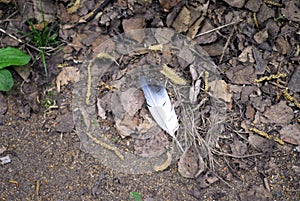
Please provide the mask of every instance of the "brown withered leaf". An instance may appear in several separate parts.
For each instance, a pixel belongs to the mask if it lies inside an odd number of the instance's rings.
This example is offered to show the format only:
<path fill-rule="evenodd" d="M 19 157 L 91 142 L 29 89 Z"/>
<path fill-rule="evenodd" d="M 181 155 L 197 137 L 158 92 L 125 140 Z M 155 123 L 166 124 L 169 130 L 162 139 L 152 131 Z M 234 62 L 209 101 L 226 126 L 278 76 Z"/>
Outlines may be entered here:
<path fill-rule="evenodd" d="M 56 79 L 56 83 L 57 91 L 60 92 L 61 88 L 61 86 L 68 84 L 70 82 L 74 83 L 79 77 L 79 72 L 77 68 L 75 67 L 66 67 L 62 69 L 62 70 L 59 74 Z"/>
<path fill-rule="evenodd" d="M 291 125 L 284 126 L 280 131 L 280 135 L 282 140 L 288 143 L 295 145 L 300 145 L 300 126 L 296 124 L 289 124 Z"/>
<path fill-rule="evenodd" d="M 122 120 L 118 118 L 115 118 L 115 125 L 118 132 L 122 138 L 128 137 L 129 136 L 135 133 L 137 131 L 136 127 L 137 128 L 139 122 L 137 117 L 130 117 L 126 115 L 125 116 L 123 120 Z"/>
<path fill-rule="evenodd" d="M 144 30 L 135 30 L 137 29 L 141 29 L 145 27 L 146 23 L 144 18 L 136 17 L 137 18 L 124 19 L 122 23 L 122 26 L 127 37 L 131 38 L 134 40 L 135 40 L 140 43 L 144 40 L 145 36 L 145 34 Z"/>
<path fill-rule="evenodd" d="M 263 5 L 261 6 L 259 11 L 257 15 L 258 24 L 261 25 L 268 19 L 270 18 L 274 18 L 275 16 L 275 10 L 273 8 L 269 7 L 265 4 L 261 4 Z"/>
<path fill-rule="evenodd" d="M 285 55 L 290 53 L 291 51 L 291 46 L 287 40 L 282 36 L 279 36 L 276 40 L 275 42 L 276 46 L 277 49 L 279 53 Z"/>
<path fill-rule="evenodd" d="M 243 65 L 239 65 L 229 69 L 226 73 L 227 77 L 229 78 L 232 83 L 237 84 L 252 84 L 256 78 L 255 70 L 253 67 L 253 65 L 241 66 Z"/>
<path fill-rule="evenodd" d="M 164 8 L 164 9 L 169 10 L 175 6 L 181 1 L 179 0 L 159 0 L 160 5 Z"/>
<path fill-rule="evenodd" d="M 172 25 L 172 26 L 176 31 L 180 33 L 185 32 L 188 30 L 191 18 L 190 13 L 190 11 L 184 6 L 183 6 L 179 14 L 175 20 L 174 21 Z"/>
<path fill-rule="evenodd" d="M 244 143 L 236 139 L 235 139 L 233 143 L 231 144 L 230 145 L 231 151 L 233 154 L 234 155 L 241 156 L 245 154 L 247 150 L 247 145 Z"/>
<path fill-rule="evenodd" d="M 136 113 L 139 109 L 140 110 L 145 100 L 144 96 L 141 90 L 137 90 L 136 88 L 130 88 L 125 91 L 121 93 L 120 98 L 121 105 L 122 105 L 126 113 L 126 115 L 128 115 L 131 117 L 133 117 Z"/>
<path fill-rule="evenodd" d="M 219 178 L 215 176 L 215 174 L 211 171 L 209 171 L 203 175 L 199 176 L 196 180 L 199 184 L 200 188 L 206 188 L 210 186 L 212 184 L 219 180 Z"/>
<path fill-rule="evenodd" d="M 244 63 L 248 62 L 253 63 L 254 63 L 253 53 L 252 50 L 252 46 L 247 46 L 249 47 L 246 47 L 238 57 L 238 60 Z"/>
<path fill-rule="evenodd" d="M 196 38 L 197 43 L 202 44 L 202 45 L 211 43 L 215 42 L 218 38 L 218 36 L 216 32 L 214 32 L 200 36 Z M 200 34 L 213 29 L 215 28 L 211 23 L 209 20 L 204 20 L 204 22 L 200 30 L 199 31 Z"/>
<path fill-rule="evenodd" d="M 148 158 L 160 156 L 162 154 L 166 152 L 166 148 L 169 144 L 168 138 L 167 137 L 162 130 L 159 133 L 152 137 L 151 138 L 142 140 L 143 139 L 137 139 L 135 142 L 134 149 L 135 147 L 135 153 L 140 156 L 145 157 L 150 157 Z"/>
<path fill-rule="evenodd" d="M 281 101 L 277 104 L 272 106 L 263 113 L 264 118 L 261 119 L 263 123 L 271 123 L 284 124 L 288 124 L 293 119 L 294 115 L 293 111 L 288 105 L 287 107 L 286 101 Z"/>
<path fill-rule="evenodd" d="M 194 178 L 196 177 L 205 170 L 205 164 L 202 158 L 194 146 L 193 146 L 186 150 L 180 158 L 179 162 L 178 163 L 178 170 L 180 174 L 184 177 L 189 178 Z"/>
<path fill-rule="evenodd" d="M 265 30 L 260 31 L 255 34 L 253 38 L 254 38 L 255 41 L 259 44 L 263 43 L 264 42 L 268 39 L 268 33 L 267 29 L 263 29 Z"/>
<path fill-rule="evenodd" d="M 252 12 L 256 12 L 254 13 L 258 12 L 260 7 L 263 2 L 263 0 L 248 0 L 245 6 L 245 8 L 246 8 L 252 11 Z"/>
<path fill-rule="evenodd" d="M 229 86 L 227 84 L 224 80 L 216 80 L 208 83 L 210 90 L 211 90 L 214 97 L 220 99 L 224 100 L 227 103 L 231 103 L 232 94 L 231 94 L 229 90 Z"/>

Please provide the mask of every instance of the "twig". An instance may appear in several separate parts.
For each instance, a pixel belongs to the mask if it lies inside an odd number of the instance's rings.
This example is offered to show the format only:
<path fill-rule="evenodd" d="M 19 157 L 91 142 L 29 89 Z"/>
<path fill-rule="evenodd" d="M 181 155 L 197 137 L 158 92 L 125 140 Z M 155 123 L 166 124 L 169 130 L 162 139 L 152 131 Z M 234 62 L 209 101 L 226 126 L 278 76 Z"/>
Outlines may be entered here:
<path fill-rule="evenodd" d="M 234 30 L 233 28 L 228 38 L 227 39 L 227 40 L 222 51 L 222 54 L 219 61 L 219 63 L 220 65 L 222 61 L 226 50 L 233 35 L 234 31 Z"/>
<path fill-rule="evenodd" d="M 263 155 L 261 154 L 263 153 L 258 153 L 247 155 L 237 156 L 239 155 L 234 155 L 226 153 L 223 153 L 218 151 L 214 149 L 212 149 L 212 153 L 213 152 L 218 155 L 223 156 L 229 156 L 229 157 L 241 159 L 246 158 L 257 156 Z"/>
<path fill-rule="evenodd" d="M 205 35 L 210 33 L 221 29 L 234 24 L 241 22 L 243 20 L 240 20 L 236 22 L 232 22 L 228 24 L 223 25 L 218 27 L 202 33 L 196 35 L 195 38 L 200 36 Z"/>
<path fill-rule="evenodd" d="M 29 47 L 39 52 L 41 51 L 40 49 L 25 42 L 11 34 L 7 33 L 6 31 L 1 28 L 0 27 L 0 31 L 5 34 L 12 38 L 13 39 L 23 44 L 24 44 Z M 51 55 L 45 52 L 46 55 L 49 56 Z"/>

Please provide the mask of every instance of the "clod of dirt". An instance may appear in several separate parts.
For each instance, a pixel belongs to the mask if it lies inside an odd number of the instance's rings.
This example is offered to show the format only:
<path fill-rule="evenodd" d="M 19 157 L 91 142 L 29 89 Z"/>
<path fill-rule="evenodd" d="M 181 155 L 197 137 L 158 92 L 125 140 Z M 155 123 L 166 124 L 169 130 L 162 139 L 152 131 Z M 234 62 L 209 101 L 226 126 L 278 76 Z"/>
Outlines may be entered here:
<path fill-rule="evenodd" d="M 261 5 L 263 2 L 262 0 L 248 0 L 245 6 L 245 8 L 246 8 L 252 11 L 252 12 L 256 12 L 255 13 L 259 11 L 259 7 L 260 9 Z"/>
<path fill-rule="evenodd" d="M 275 16 L 275 10 L 269 7 L 265 4 L 262 4 L 262 5 L 257 15 L 257 18 L 259 25 L 263 24 L 267 19 L 274 18 Z"/>
<path fill-rule="evenodd" d="M 65 114 L 59 115 L 58 116 L 56 119 L 57 124 L 56 127 L 56 131 L 61 132 L 70 132 L 72 131 L 74 127 L 73 116 L 71 112 L 66 112 Z"/>
<path fill-rule="evenodd" d="M 291 46 L 289 42 L 282 36 L 279 36 L 276 40 L 275 42 L 276 46 L 277 49 L 280 54 L 286 55 L 290 53 L 291 51 Z"/>
<path fill-rule="evenodd" d="M 245 2 L 245 0 L 224 0 L 225 2 L 229 4 L 229 5 L 233 7 L 242 8 L 244 6 Z"/>
<path fill-rule="evenodd" d="M 285 7 L 283 8 L 281 8 L 281 12 L 284 16 L 285 17 L 289 20 L 297 22 L 300 22 L 300 15 L 299 2 L 295 1 L 288 1 L 284 3 L 285 5 Z"/>
<path fill-rule="evenodd" d="M 254 186 L 249 190 L 245 192 L 240 193 L 239 196 L 241 200 L 246 201 L 258 200 L 263 201 L 267 201 L 271 200 L 272 196 L 262 185 L 260 186 Z"/>
<path fill-rule="evenodd" d="M 2 93 L 0 93 L 0 115 L 4 115 L 7 111 L 8 107 L 6 98 L 4 97 Z"/>
<path fill-rule="evenodd" d="M 300 67 L 296 68 L 292 76 L 291 75 L 291 79 L 289 81 L 288 85 L 289 89 L 293 91 L 294 92 L 300 92 L 300 68 L 298 68 Z"/>
<path fill-rule="evenodd" d="M 240 156 L 245 154 L 247 150 L 247 145 L 244 143 L 238 140 L 233 140 L 235 141 L 231 144 L 230 145 L 231 150 L 234 155 Z"/>
<path fill-rule="evenodd" d="M 210 171 L 204 174 L 205 175 L 200 175 L 196 180 L 199 184 L 200 188 L 206 188 L 212 184 L 219 180 L 218 177 L 215 176 L 213 172 Z"/>

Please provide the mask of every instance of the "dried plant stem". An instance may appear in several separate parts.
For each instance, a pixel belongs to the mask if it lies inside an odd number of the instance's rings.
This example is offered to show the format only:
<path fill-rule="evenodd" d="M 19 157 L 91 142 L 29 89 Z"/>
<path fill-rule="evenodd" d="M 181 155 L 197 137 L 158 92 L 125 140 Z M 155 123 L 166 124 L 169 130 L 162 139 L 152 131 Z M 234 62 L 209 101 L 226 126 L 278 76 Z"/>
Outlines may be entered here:
<path fill-rule="evenodd" d="M 8 33 L 4 30 L 0 28 L 0 32 L 4 33 L 5 34 L 15 40 L 23 44 L 24 44 L 29 47 L 39 52 L 40 52 L 40 49 L 25 42 L 11 34 Z M 48 56 L 49 56 L 51 55 L 46 52 L 44 53 Z"/>
<path fill-rule="evenodd" d="M 232 22 L 228 24 L 223 25 L 218 27 L 202 33 L 196 35 L 195 38 L 201 36 L 211 33 L 226 27 L 240 22 L 243 20 L 240 20 L 236 22 Z"/>
<path fill-rule="evenodd" d="M 257 156 L 263 155 L 261 154 L 263 153 L 258 153 L 247 155 L 241 155 L 241 156 L 225 153 L 221 152 L 214 149 L 211 149 L 212 152 L 217 155 L 222 156 L 229 156 L 229 157 L 241 159 L 246 158 Z"/>

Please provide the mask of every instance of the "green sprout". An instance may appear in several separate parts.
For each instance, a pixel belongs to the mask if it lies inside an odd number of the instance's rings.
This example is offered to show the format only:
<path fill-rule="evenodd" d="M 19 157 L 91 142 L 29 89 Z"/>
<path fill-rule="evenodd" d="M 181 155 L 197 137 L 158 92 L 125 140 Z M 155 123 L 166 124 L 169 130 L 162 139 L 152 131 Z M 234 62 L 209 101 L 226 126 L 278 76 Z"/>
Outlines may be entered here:
<path fill-rule="evenodd" d="M 142 201 L 142 197 L 141 197 L 140 193 L 136 192 L 130 192 L 130 200 L 137 201 Z"/>
<path fill-rule="evenodd" d="M 40 0 L 40 7 L 42 15 L 42 28 L 41 30 L 36 28 L 35 24 L 31 20 L 27 20 L 28 23 L 32 31 L 24 35 L 27 36 L 31 39 L 31 42 L 37 47 L 39 51 L 39 56 L 38 54 L 37 58 L 41 58 L 43 63 L 45 74 L 47 77 L 48 75 L 47 65 L 46 63 L 45 56 L 47 47 L 54 47 L 58 46 L 61 42 L 59 41 L 58 36 L 57 24 L 51 24 L 46 21 L 44 11 L 42 6 L 42 2 Z"/>

